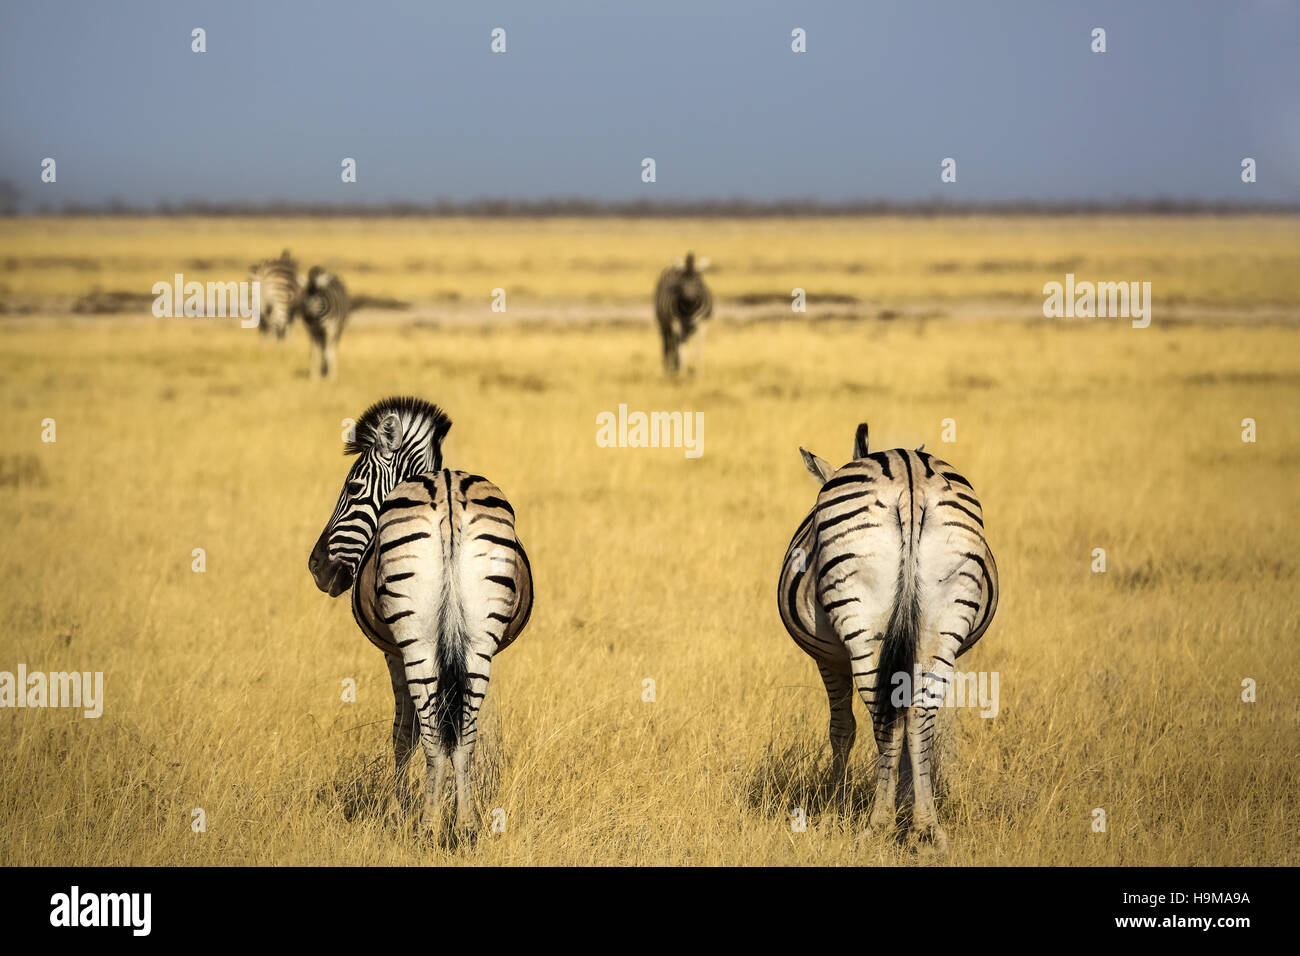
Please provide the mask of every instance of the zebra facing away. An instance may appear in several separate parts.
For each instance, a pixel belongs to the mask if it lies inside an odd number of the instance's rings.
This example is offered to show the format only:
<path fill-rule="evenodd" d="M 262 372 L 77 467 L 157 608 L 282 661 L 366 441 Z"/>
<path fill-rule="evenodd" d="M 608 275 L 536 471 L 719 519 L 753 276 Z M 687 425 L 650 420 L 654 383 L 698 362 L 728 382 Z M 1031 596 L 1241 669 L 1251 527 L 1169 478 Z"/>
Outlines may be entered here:
<path fill-rule="evenodd" d="M 839 469 L 801 448 L 805 465 L 821 485 L 816 503 L 789 544 L 778 587 L 778 602 L 783 623 L 798 646 L 816 661 L 829 698 L 832 772 L 842 780 L 856 732 L 851 700 L 856 689 L 871 714 L 879 754 L 875 798 L 868 829 L 890 833 L 896 825 L 896 796 L 901 768 L 910 762 L 914 797 L 910 842 L 943 854 L 948 840 L 937 818 L 934 795 L 936 714 L 953 679 L 955 660 L 974 645 L 989 626 L 998 602 L 998 574 L 983 532 L 982 508 L 969 482 L 945 462 L 918 449 L 869 452 L 867 424 L 858 425 L 852 461 Z"/>
<path fill-rule="evenodd" d="M 684 260 L 677 260 L 661 273 L 655 292 L 656 317 L 662 341 L 664 369 L 671 373 L 677 373 L 681 367 L 681 348 L 697 330 L 695 361 L 691 364 L 697 367 L 703 338 L 703 323 L 712 316 L 713 298 L 701 274 L 709 266 L 709 259 L 701 258 L 697 264 L 693 253 L 688 252 Z"/>
<path fill-rule="evenodd" d="M 356 455 L 333 513 L 310 554 L 308 567 L 318 587 L 334 598 L 351 586 L 353 615 L 361 631 L 386 655 L 395 701 L 393 733 L 396 773 L 395 802 L 398 813 L 407 806 L 406 768 L 418 741 L 425 755 L 423 829 L 437 838 L 442 835 L 442 802 L 449 762 L 455 778 L 457 832 L 471 836 L 477 828 L 469 775 L 480 709 L 485 699 L 493 657 L 515 640 L 527 623 L 532 609 L 532 570 L 515 530 L 514 511 L 500 490 L 484 477 L 443 468 L 441 446 L 452 422 L 439 408 L 418 398 L 387 398 L 368 409 L 356 423 L 355 438 L 344 451 Z"/>
<path fill-rule="evenodd" d="M 293 319 L 300 285 L 297 263 L 286 248 L 278 259 L 267 259 L 250 266 L 251 280 L 260 283 L 260 306 L 259 327 L 262 334 L 274 334 L 277 339 L 283 339 Z"/>
<path fill-rule="evenodd" d="M 350 300 L 343 282 L 319 266 L 312 266 L 295 305 L 295 311 L 302 315 L 312 340 L 312 353 L 311 366 L 313 370 L 319 368 L 321 376 L 328 377 L 335 375 L 337 363 L 336 347 L 350 310 Z"/>

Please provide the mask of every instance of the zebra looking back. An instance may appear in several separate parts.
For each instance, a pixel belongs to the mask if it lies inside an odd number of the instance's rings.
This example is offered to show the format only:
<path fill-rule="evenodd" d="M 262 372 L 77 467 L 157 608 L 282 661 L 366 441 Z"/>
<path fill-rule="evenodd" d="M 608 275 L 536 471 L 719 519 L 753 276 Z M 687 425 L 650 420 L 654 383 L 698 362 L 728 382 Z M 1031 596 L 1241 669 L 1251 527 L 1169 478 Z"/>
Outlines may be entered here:
<path fill-rule="evenodd" d="M 998 574 L 983 532 L 982 508 L 969 482 L 945 462 L 917 449 L 869 453 L 866 424 L 858 426 L 852 461 L 838 470 L 801 448 L 805 465 L 821 485 L 816 505 L 800 525 L 788 548 L 778 587 L 778 602 L 783 623 L 796 644 L 816 661 L 829 698 L 833 774 L 842 778 L 857 730 L 851 703 L 855 689 L 870 710 L 879 756 L 875 800 L 868 827 L 876 831 L 892 831 L 896 822 L 896 793 L 904 755 L 911 764 L 914 803 L 911 839 L 943 853 L 948 840 L 937 818 L 933 789 L 936 715 L 953 677 L 955 660 L 973 646 L 988 628 L 998 602 Z"/>
<path fill-rule="evenodd" d="M 312 341 L 311 368 L 318 369 L 323 377 L 330 377 L 335 374 L 337 366 L 336 348 L 351 307 L 349 296 L 342 281 L 319 266 L 312 266 L 293 310 L 302 315 Z"/>
<path fill-rule="evenodd" d="M 698 329 L 697 350 L 703 338 L 703 322 L 712 316 L 713 298 L 701 274 L 710 262 L 702 258 L 697 266 L 693 253 L 688 252 L 684 261 L 680 260 L 664 270 L 659 278 L 655 294 L 656 317 L 662 341 L 664 369 L 673 374 L 681 369 L 681 347 Z"/>
<path fill-rule="evenodd" d="M 441 445 L 452 423 L 439 407 L 415 398 L 388 398 L 370 407 L 356 423 L 356 438 L 345 449 L 356 456 L 331 517 L 312 550 L 308 565 L 318 588 L 334 597 L 351 587 L 353 616 L 364 635 L 386 655 L 395 701 L 393 736 L 396 774 L 395 803 L 400 811 L 407 803 L 406 770 L 418 738 L 426 758 L 423 825 L 428 832 L 441 833 L 441 804 L 449 762 L 455 778 L 457 825 L 462 834 L 475 831 L 470 775 L 479 709 L 484 701 L 493 657 L 516 639 L 532 613 L 532 580 L 529 562 L 516 534 L 513 509 L 498 487 L 483 477 L 443 468 Z"/>
<path fill-rule="evenodd" d="M 299 291 L 298 264 L 286 248 L 278 259 L 267 259 L 250 266 L 251 280 L 260 283 L 260 306 L 259 327 L 262 334 L 274 334 L 277 339 L 283 339 L 294 317 L 294 307 Z"/>

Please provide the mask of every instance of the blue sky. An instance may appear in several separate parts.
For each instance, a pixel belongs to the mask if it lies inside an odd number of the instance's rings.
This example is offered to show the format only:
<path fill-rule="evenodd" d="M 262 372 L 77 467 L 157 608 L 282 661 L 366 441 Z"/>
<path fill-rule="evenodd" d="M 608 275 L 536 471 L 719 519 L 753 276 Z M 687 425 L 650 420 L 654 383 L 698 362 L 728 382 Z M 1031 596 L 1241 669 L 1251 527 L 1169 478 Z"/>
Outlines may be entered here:
<path fill-rule="evenodd" d="M 1162 197 L 1295 202 L 1300 199 L 1300 3 L 1290 0 L 1227 2 L 730 2 L 532 0 L 521 3 L 417 2 L 94 2 L 7 2 L 0 16 L 0 177 L 18 184 L 26 203 L 289 200 L 327 203 L 569 197 L 604 200 L 791 199 L 1099 200 Z M 1238 175 L 1244 155 L 1257 159 L 1259 182 L 1246 187 Z M 50 155 L 58 162 L 58 183 L 40 183 L 40 161 Z M 657 160 L 657 183 L 642 184 L 639 163 L 647 155 Z M 508 53 L 490 53 L 490 30 L 506 28 Z M 340 159 L 358 161 L 358 183 L 340 182 Z M 957 183 L 940 184 L 939 162 L 957 159 Z M 808 53 L 790 52 L 792 28 L 807 30 Z M 1090 31 L 1106 28 L 1108 52 L 1090 52 Z M 208 52 L 190 52 L 190 30 L 206 29 Z"/>

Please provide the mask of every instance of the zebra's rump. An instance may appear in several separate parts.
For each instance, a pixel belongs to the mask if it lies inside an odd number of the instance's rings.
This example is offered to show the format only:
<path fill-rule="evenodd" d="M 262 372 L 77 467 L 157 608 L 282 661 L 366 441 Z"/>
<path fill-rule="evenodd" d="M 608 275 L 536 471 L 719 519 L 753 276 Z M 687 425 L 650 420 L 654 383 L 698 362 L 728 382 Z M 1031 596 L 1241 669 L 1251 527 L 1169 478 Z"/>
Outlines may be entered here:
<path fill-rule="evenodd" d="M 259 283 L 260 295 L 263 312 L 278 308 L 291 318 L 294 304 L 300 292 L 296 261 L 283 256 L 277 259 L 269 259 L 255 264 L 250 271 L 251 279 Z"/>
<path fill-rule="evenodd" d="M 383 502 L 373 546 L 354 588 L 354 603 L 362 629 L 375 644 L 390 654 L 401 648 L 393 633 L 395 626 L 413 617 L 432 627 L 445 615 L 454 614 L 462 621 L 472 645 L 491 655 L 511 644 L 527 623 L 532 609 L 532 575 L 527 556 L 515 532 L 513 510 L 496 485 L 480 476 L 445 469 L 416 476 L 397 485 Z"/>
<path fill-rule="evenodd" d="M 807 653 L 821 660 L 840 660 L 837 636 L 853 635 L 852 621 L 860 621 L 863 608 L 872 608 L 878 618 L 904 594 L 928 610 L 952 604 L 953 616 L 961 620 L 959 655 L 969 649 L 986 630 L 998 602 L 996 567 L 984 537 L 982 509 L 969 482 L 945 462 L 921 451 L 897 449 L 869 454 L 842 467 L 823 484 L 816 503 L 790 544 L 782 570 L 778 595 L 782 619 L 790 635 Z"/>

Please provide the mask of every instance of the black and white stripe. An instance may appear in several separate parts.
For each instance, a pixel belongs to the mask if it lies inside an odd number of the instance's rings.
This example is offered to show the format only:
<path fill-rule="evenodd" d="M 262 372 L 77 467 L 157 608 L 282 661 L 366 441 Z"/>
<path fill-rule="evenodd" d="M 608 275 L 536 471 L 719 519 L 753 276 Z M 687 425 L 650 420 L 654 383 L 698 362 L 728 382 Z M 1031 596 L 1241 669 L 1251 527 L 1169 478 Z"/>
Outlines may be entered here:
<path fill-rule="evenodd" d="M 693 253 L 688 253 L 684 261 L 679 260 L 661 273 L 655 292 L 655 310 L 662 343 L 664 369 L 673 374 L 681 369 L 681 348 L 698 330 L 697 349 L 703 338 L 703 323 L 712 316 L 713 298 L 701 274 L 708 265 L 708 259 L 701 259 L 698 267 Z"/>
<path fill-rule="evenodd" d="M 293 320 L 299 289 L 298 265 L 286 248 L 278 259 L 269 259 L 253 264 L 250 268 L 251 280 L 260 283 L 260 305 L 259 328 L 263 334 L 273 334 L 279 339 L 283 339 Z"/>
<path fill-rule="evenodd" d="M 312 341 L 312 370 L 319 368 L 321 376 L 330 377 L 335 374 L 337 365 L 336 347 L 351 308 L 346 288 L 340 279 L 319 266 L 312 266 L 294 308 L 303 317 Z"/>
<path fill-rule="evenodd" d="M 515 512 L 498 487 L 483 477 L 442 468 L 441 444 L 452 423 L 440 409 L 417 399 L 393 398 L 376 404 L 357 421 L 357 438 L 348 451 L 358 454 L 333 515 L 310 554 L 309 567 L 319 588 L 334 597 L 351 585 L 353 615 L 362 631 L 387 657 L 395 701 L 393 740 L 397 774 L 396 803 L 406 804 L 405 770 L 418 738 L 426 757 L 424 824 L 429 831 L 441 831 L 440 807 L 449 763 L 455 777 L 457 821 L 461 833 L 473 833 L 475 820 L 470 783 L 470 764 L 477 735 L 478 712 L 485 698 L 493 656 L 512 643 L 528 622 L 532 606 L 532 570 L 515 530 Z"/>
<path fill-rule="evenodd" d="M 838 470 L 801 448 L 805 464 L 822 486 L 816 504 L 796 532 L 788 548 L 777 592 L 782 621 L 795 642 L 816 661 L 829 698 L 833 772 L 843 775 L 856 732 L 851 703 L 855 690 L 871 712 L 879 756 L 875 803 L 869 820 L 872 830 L 892 830 L 896 821 L 896 790 L 905 755 L 911 764 L 914 801 L 911 838 L 943 852 L 947 838 L 936 817 L 933 788 L 935 718 L 953 676 L 955 660 L 977 642 L 989 626 L 998 602 L 998 571 L 984 536 L 982 508 L 969 482 L 947 463 L 924 452 L 901 449 L 869 453 L 866 424 L 858 426 L 853 460 Z"/>

